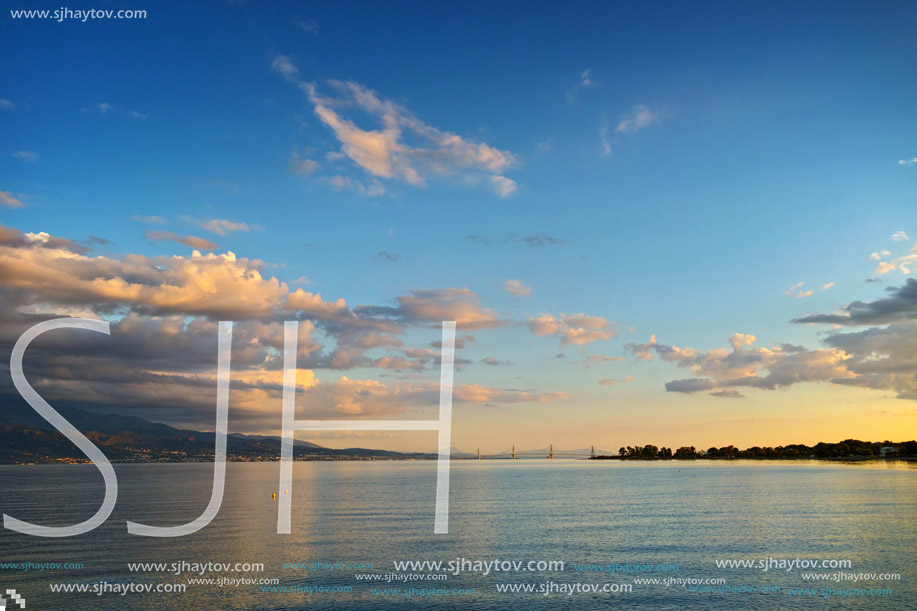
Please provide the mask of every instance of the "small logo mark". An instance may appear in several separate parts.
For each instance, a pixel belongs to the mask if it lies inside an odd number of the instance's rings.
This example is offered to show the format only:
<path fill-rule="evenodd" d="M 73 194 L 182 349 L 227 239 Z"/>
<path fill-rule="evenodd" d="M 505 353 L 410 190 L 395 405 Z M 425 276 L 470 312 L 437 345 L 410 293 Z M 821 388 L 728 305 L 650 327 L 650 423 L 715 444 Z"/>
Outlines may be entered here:
<path fill-rule="evenodd" d="M 21 595 L 17 593 L 15 589 L 7 589 L 6 594 L 14 603 L 18 604 L 21 609 L 26 609 L 26 601 Z M 6 611 L 7 607 L 7 598 L 0 594 L 0 611 Z"/>

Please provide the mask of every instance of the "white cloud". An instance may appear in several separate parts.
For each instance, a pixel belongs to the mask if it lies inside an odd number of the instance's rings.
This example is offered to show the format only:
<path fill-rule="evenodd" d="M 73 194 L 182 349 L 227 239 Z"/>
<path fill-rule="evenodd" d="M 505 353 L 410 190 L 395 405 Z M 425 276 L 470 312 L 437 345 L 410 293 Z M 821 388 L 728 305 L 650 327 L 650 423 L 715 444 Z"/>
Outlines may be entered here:
<path fill-rule="evenodd" d="M 285 55 L 278 55 L 273 61 L 271 67 L 275 71 L 288 80 L 294 80 L 299 71 L 298 69 L 289 57 Z"/>
<path fill-rule="evenodd" d="M 812 290 L 800 290 L 803 286 L 805 282 L 799 282 L 794 285 L 785 291 L 786 295 L 796 298 L 802 298 L 810 296 L 814 293 Z"/>
<path fill-rule="evenodd" d="M 149 113 L 142 113 L 135 110 L 128 110 L 107 102 L 95 104 L 94 109 L 102 115 L 106 115 L 109 113 L 122 115 L 143 120 L 147 119 L 149 117 Z M 92 110 L 84 108 L 83 111 Z"/>
<path fill-rule="evenodd" d="M 381 97 L 374 91 L 355 82 L 329 81 L 335 96 L 322 95 L 313 83 L 297 81 L 298 69 L 287 56 L 278 56 L 271 66 L 286 79 L 297 83 L 307 96 L 319 120 L 331 129 L 340 144 L 340 152 L 372 177 L 402 181 L 410 185 L 421 186 L 433 177 L 458 176 L 471 185 L 485 177 L 494 191 L 501 198 L 512 196 L 517 190 L 517 183 L 503 174 L 517 164 L 515 155 L 481 142 L 475 142 L 424 123 L 403 106 Z M 356 110 L 366 114 L 378 124 L 376 129 L 363 129 L 348 115 Z M 337 180 L 339 187 L 343 187 L 342 180 Z"/>
<path fill-rule="evenodd" d="M 593 78 L 592 73 L 592 69 L 585 69 L 579 73 L 579 80 L 571 89 L 566 92 L 567 101 L 570 103 L 574 102 L 580 90 L 585 89 L 594 89 L 599 85 Z"/>
<path fill-rule="evenodd" d="M 504 284 L 504 290 L 513 295 L 523 297 L 529 297 L 532 293 L 532 289 L 517 279 L 509 279 Z"/>
<path fill-rule="evenodd" d="M 253 225 L 243 222 L 236 222 L 224 219 L 194 220 L 186 217 L 186 220 L 193 222 L 203 228 L 224 237 L 227 233 L 237 231 L 248 232 L 252 230 L 261 230 L 260 225 Z"/>
<path fill-rule="evenodd" d="M 506 198 L 515 194 L 518 189 L 517 183 L 513 180 L 504 176 L 496 175 L 490 177 L 491 183 L 496 194 L 502 198 Z"/>
<path fill-rule="evenodd" d="M 608 137 L 608 133 L 609 127 L 607 123 L 604 123 L 600 126 L 599 131 L 600 142 L 601 148 L 601 152 L 603 156 L 607 156 L 611 155 L 612 151 L 611 145 Z"/>
<path fill-rule="evenodd" d="M 622 117 L 615 130 L 616 133 L 633 133 L 651 125 L 659 120 L 659 113 L 650 109 L 644 105 L 639 105 L 634 107 L 631 111 Z"/>
<path fill-rule="evenodd" d="M 820 290 L 824 291 L 833 287 L 837 284 L 833 282 L 830 282 L 825 284 L 820 287 Z"/>
<path fill-rule="evenodd" d="M 13 157 L 30 163 L 35 163 L 39 161 L 40 155 L 36 153 L 29 151 L 17 151 L 12 154 Z"/>
<path fill-rule="evenodd" d="M 915 158 L 907 159 L 902 159 L 898 161 L 899 166 L 900 165 L 905 166 L 917 165 L 917 157 L 913 157 Z"/>
<path fill-rule="evenodd" d="M 897 270 L 904 274 L 910 274 L 912 262 L 917 258 L 917 252 L 915 252 L 910 254 L 886 261 L 880 262 L 874 273 L 877 275 L 884 275 L 892 271 Z"/>
<path fill-rule="evenodd" d="M 872 253 L 869 258 L 879 263 L 873 273 L 877 276 L 881 276 L 893 271 L 897 270 L 904 274 L 909 274 L 913 263 L 917 260 L 917 243 L 909 249 L 908 254 L 886 260 L 885 257 L 891 256 L 891 252 L 887 250 Z M 899 243 L 909 239 L 907 235 L 904 231 L 900 231 L 893 234 L 892 239 Z"/>
<path fill-rule="evenodd" d="M 16 104 L 9 100 L 0 98 L 0 109 L 6 109 L 11 110 L 16 108 Z"/>

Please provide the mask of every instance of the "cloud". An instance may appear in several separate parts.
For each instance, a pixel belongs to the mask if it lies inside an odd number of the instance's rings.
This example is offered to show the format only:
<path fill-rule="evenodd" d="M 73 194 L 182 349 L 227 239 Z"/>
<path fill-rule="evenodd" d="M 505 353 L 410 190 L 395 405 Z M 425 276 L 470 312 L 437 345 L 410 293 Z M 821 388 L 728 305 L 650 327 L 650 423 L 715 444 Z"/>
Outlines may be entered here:
<path fill-rule="evenodd" d="M 785 291 L 784 291 L 786 295 L 794 298 L 805 298 L 813 295 L 815 291 L 814 289 L 801 290 L 805 282 L 799 282 L 794 285 Z M 831 288 L 836 285 L 834 282 L 830 282 L 823 285 L 819 288 L 819 291 L 823 291 Z"/>
<path fill-rule="evenodd" d="M 390 384 L 343 377 L 333 382 L 321 380 L 314 371 L 366 367 L 402 371 L 418 371 L 437 366 L 440 351 L 403 346 L 404 325 L 437 326 L 439 321 L 452 319 L 480 329 L 498 324 L 496 316 L 478 303 L 477 295 L 467 289 L 414 290 L 396 300 L 396 306 L 361 306 L 350 310 L 344 299 L 324 300 L 320 294 L 291 289 L 279 279 L 262 275 L 266 264 L 230 253 L 148 257 L 131 253 L 120 257 L 88 256 L 88 248 L 66 238 L 0 227 L 0 377 L 8 381 L 9 348 L 25 329 L 42 320 L 70 315 L 104 317 L 112 322 L 111 337 L 68 330 L 47 335 L 32 349 L 37 356 L 27 364 L 30 381 L 54 404 L 133 414 L 179 425 L 212 426 L 215 379 L 217 320 L 234 320 L 231 400 L 233 425 L 249 432 L 277 430 L 276 407 L 281 398 L 284 331 L 282 320 L 300 320 L 298 387 L 311 416 L 396 414 L 437 404 L 439 391 L 436 382 Z M 563 393 L 509 389 L 467 384 L 455 387 L 455 402 L 483 404 L 542 403 L 566 397 Z M 0 392 L 7 401 L 11 396 L 11 384 L 2 382 Z M 458 339 L 461 346 L 474 339 L 466 334 Z M 377 356 L 372 349 L 389 352 Z"/>
<path fill-rule="evenodd" d="M 17 151 L 12 154 L 13 157 L 30 163 L 37 163 L 40 159 L 40 155 L 36 153 L 29 151 Z"/>
<path fill-rule="evenodd" d="M 711 396 L 717 397 L 734 398 L 745 398 L 740 392 L 733 389 L 720 389 L 709 393 L 707 393 Z"/>
<path fill-rule="evenodd" d="M 204 250 L 215 250 L 219 247 L 214 243 L 206 239 L 190 235 L 181 236 L 173 232 L 148 230 L 144 234 L 145 238 L 153 242 L 168 241 L 179 243 L 195 249 Z"/>
<path fill-rule="evenodd" d="M 775 390 L 801 383 L 823 383 L 897 392 L 900 398 L 910 397 L 917 389 L 917 324 L 911 321 L 853 333 L 832 332 L 824 341 L 826 348 L 809 350 L 803 347 L 785 344 L 769 348 L 756 348 L 754 335 L 734 334 L 730 339 L 731 349 L 720 348 L 706 352 L 660 344 L 653 335 L 645 344 L 629 344 L 625 347 L 639 360 L 652 361 L 655 356 L 678 367 L 693 370 L 696 377 L 671 381 L 665 384 L 666 391 L 684 393 L 707 392 L 718 397 L 741 397 L 736 388 L 746 387 L 762 390 Z"/>
<path fill-rule="evenodd" d="M 512 295 L 520 297 L 529 297 L 532 293 L 532 289 L 524 284 L 520 280 L 514 279 L 510 279 L 505 282 L 503 287 L 506 292 Z"/>
<path fill-rule="evenodd" d="M 614 386 L 623 383 L 627 383 L 633 381 L 633 375 L 629 375 L 622 379 L 618 379 L 604 378 L 597 382 L 601 385 L 610 386 Z"/>
<path fill-rule="evenodd" d="M 851 326 L 862 325 L 879 325 L 913 320 L 917 320 L 917 279 L 908 278 L 901 287 L 890 287 L 886 289 L 890 296 L 870 302 L 854 301 L 843 307 L 837 312 L 830 314 L 812 314 L 792 320 L 796 323 L 815 323 Z"/>
<path fill-rule="evenodd" d="M 565 240 L 542 233 L 541 234 L 521 235 L 514 233 L 510 233 L 497 237 L 491 237 L 481 236 L 474 234 L 467 236 L 469 240 L 484 246 L 500 246 L 513 244 L 525 247 L 535 248 L 547 246 L 563 244 Z"/>
<path fill-rule="evenodd" d="M 298 68 L 294 64 L 289 56 L 283 55 L 276 56 L 271 65 L 272 70 L 273 70 L 288 80 L 294 80 L 299 72 Z"/>
<path fill-rule="evenodd" d="M 52 236 L 46 232 L 30 233 L 24 233 L 16 229 L 0 226 L 0 247 L 7 247 L 13 249 L 41 249 L 60 250 L 70 253 L 83 254 L 89 250 L 73 240 Z"/>
<path fill-rule="evenodd" d="M 272 68 L 287 80 L 297 82 L 311 104 L 318 119 L 332 131 L 340 144 L 340 153 L 373 178 L 401 181 L 412 186 L 421 186 L 434 177 L 458 176 L 471 185 L 485 178 L 499 197 L 511 197 L 517 190 L 517 183 L 503 174 L 517 164 L 515 156 L 482 142 L 475 142 L 424 123 L 403 106 L 379 96 L 376 92 L 353 81 L 328 81 L 335 97 L 320 94 L 314 83 L 297 81 L 298 70 L 289 57 L 281 55 L 275 58 Z M 377 129 L 362 129 L 346 114 L 356 110 L 375 121 Z"/>
<path fill-rule="evenodd" d="M 601 148 L 601 152 L 603 156 L 610 156 L 612 152 L 612 149 L 608 135 L 609 127 L 606 121 L 599 126 L 599 136 Z"/>
<path fill-rule="evenodd" d="M 504 198 L 510 197 L 516 193 L 518 189 L 517 183 L 513 180 L 504 176 L 495 175 L 490 177 L 490 181 L 494 191 L 499 197 Z"/>
<path fill-rule="evenodd" d="M 11 208 L 19 208 L 24 206 L 23 202 L 11 193 L 12 192 L 5 191 L 0 191 L 0 206 Z M 22 197 L 21 195 L 18 197 Z"/>
<path fill-rule="evenodd" d="M 116 105 L 107 102 L 103 102 L 95 105 L 92 109 L 104 116 L 110 113 L 126 116 L 142 120 L 146 120 L 150 116 L 149 113 L 143 113 L 133 110 L 128 110 Z M 83 111 L 85 112 L 91 109 L 84 108 Z"/>
<path fill-rule="evenodd" d="M 455 320 L 458 326 L 468 329 L 481 329 L 495 327 L 501 322 L 493 311 L 480 305 L 478 295 L 469 289 L 461 288 L 446 288 L 444 289 L 424 289 L 412 290 L 407 294 L 397 298 L 398 306 L 394 307 L 384 306 L 357 306 L 353 311 L 363 314 L 387 316 L 408 323 L 438 323 L 449 320 Z"/>
<path fill-rule="evenodd" d="M 299 153 L 293 151 L 288 166 L 289 169 L 292 173 L 303 176 L 308 176 L 314 173 L 321 165 L 317 162 L 306 158 L 300 157 Z"/>
<path fill-rule="evenodd" d="M 917 157 L 913 157 L 915 158 L 907 159 L 902 159 L 898 161 L 898 164 L 902 166 L 906 166 L 917 165 Z"/>
<path fill-rule="evenodd" d="M 896 270 L 905 275 L 911 273 L 911 267 L 917 259 L 917 244 L 913 244 L 906 254 L 888 259 L 892 254 L 889 250 L 885 249 L 871 253 L 869 257 L 872 260 L 877 262 L 877 266 L 874 272 L 875 276 L 882 276 Z M 892 240 L 899 243 L 903 243 L 909 241 L 909 237 L 905 231 L 898 231 L 891 235 Z"/>
<path fill-rule="evenodd" d="M 570 345 L 584 345 L 595 341 L 612 339 L 617 335 L 617 331 L 612 328 L 613 323 L 600 316 L 589 316 L 582 313 L 570 315 L 562 314 L 558 317 L 548 314 L 531 318 L 527 323 L 530 330 L 534 335 L 541 337 L 551 335 L 559 337 L 561 346 Z"/>
<path fill-rule="evenodd" d="M 594 364 L 610 362 L 615 362 L 622 361 L 625 359 L 622 357 L 615 357 L 607 355 L 601 354 L 590 354 L 586 356 L 584 363 L 588 366 Z"/>
<path fill-rule="evenodd" d="M 160 216 L 147 216 L 133 215 L 129 218 L 133 221 L 139 222 L 147 224 L 164 224 L 167 222 L 166 219 Z"/>
<path fill-rule="evenodd" d="M 578 81 L 566 94 L 567 101 L 571 103 L 574 102 L 579 92 L 584 89 L 593 89 L 599 86 L 592 76 L 592 69 L 585 69 L 580 72 Z"/>
<path fill-rule="evenodd" d="M 622 116 L 620 121 L 615 129 L 615 133 L 634 133 L 647 127 L 655 123 L 661 118 L 657 111 L 653 111 L 644 105 L 639 105 L 634 107 L 626 114 Z"/>
<path fill-rule="evenodd" d="M 339 415 L 364 416 L 403 413 L 406 407 L 412 408 L 436 405 L 439 399 L 439 387 L 436 383 L 402 384 L 388 386 L 375 380 L 353 380 L 344 376 L 332 383 L 318 383 L 305 390 L 305 403 L 319 406 L 319 415 L 324 415 L 328 412 Z M 458 403 L 496 404 L 503 403 L 544 403 L 566 397 L 565 393 L 537 393 L 515 390 L 507 390 L 477 385 L 456 385 L 453 390 L 453 398 Z"/>
<path fill-rule="evenodd" d="M 319 23 L 315 21 L 309 20 L 304 20 L 298 18 L 294 19 L 294 23 L 298 29 L 315 35 L 319 34 L 321 28 Z"/>
<path fill-rule="evenodd" d="M 880 259 L 874 274 L 877 276 L 881 276 L 893 271 L 897 270 L 906 275 L 910 273 L 912 263 L 917 257 L 917 245 L 915 245 L 908 254 L 895 258 L 884 261 Z M 888 251 L 883 251 L 883 253 L 888 253 Z"/>
<path fill-rule="evenodd" d="M 289 320 L 290 316 L 324 323 L 328 332 L 344 337 L 345 342 L 354 342 L 365 332 L 402 333 L 401 324 L 395 321 L 357 315 L 349 310 L 344 300 L 324 301 L 320 294 L 297 289 L 293 291 L 277 278 L 263 276 L 264 263 L 256 259 L 239 258 L 232 252 L 221 254 L 202 254 L 196 251 L 189 257 L 177 256 L 148 257 L 132 254 L 122 258 L 85 256 L 86 248 L 68 240 L 43 233 L 25 234 L 12 228 L 0 228 L 0 273 L 5 291 L 26 303 L 47 303 L 64 307 L 89 308 L 101 314 L 128 311 L 151 316 L 201 316 L 217 320 Z"/>
<path fill-rule="evenodd" d="M 11 110 L 17 108 L 16 104 L 9 100 L 0 98 L 0 109 Z"/>
<path fill-rule="evenodd" d="M 384 185 L 380 181 L 373 179 L 369 184 L 340 175 L 336 175 L 327 180 L 329 184 L 336 189 L 340 190 L 344 189 L 353 190 L 365 197 L 377 197 L 385 194 L 386 190 Z"/>
<path fill-rule="evenodd" d="M 855 375 L 847 369 L 845 363 L 850 357 L 841 351 L 831 349 L 819 350 L 787 351 L 784 347 L 766 348 L 754 348 L 755 335 L 735 334 L 730 338 L 731 350 L 721 348 L 705 352 L 660 344 L 653 335 L 646 344 L 627 344 L 627 349 L 632 352 L 637 360 L 653 360 L 653 356 L 659 356 L 661 360 L 683 368 L 692 369 L 697 377 L 666 382 L 665 388 L 669 392 L 691 393 L 743 386 L 772 390 L 805 381 L 832 381 L 851 377 Z"/>
<path fill-rule="evenodd" d="M 46 335 L 32 350 L 41 350 L 41 358 L 29 366 L 29 379 L 53 405 L 68 405 L 141 416 L 178 425 L 212 427 L 216 356 L 216 322 L 199 319 L 187 320 L 180 316 L 152 317 L 130 314 L 112 323 L 110 337 L 72 331 Z M 355 417 L 398 414 L 437 405 L 440 387 L 434 382 L 386 384 L 378 381 L 354 379 L 343 376 L 334 381 L 321 381 L 313 370 L 302 368 L 301 362 L 312 360 L 321 349 L 313 336 L 314 326 L 301 322 L 299 330 L 299 362 L 296 379 L 300 418 Z M 248 433 L 275 433 L 278 425 L 275 406 L 280 403 L 283 388 L 281 351 L 284 333 L 283 325 L 251 321 L 235 323 L 233 331 L 231 410 L 232 425 Z M 457 385 L 454 390 L 455 403 L 544 403 L 566 397 L 562 394 L 512 390 L 476 385 Z M 411 368 L 410 363 L 382 359 L 375 361 L 374 366 L 394 369 Z M 8 403 L 11 384 L 4 384 L 0 393 Z M 4 341 L 13 341 L 3 324 Z M 6 369 L 0 374 L 9 379 Z"/>
<path fill-rule="evenodd" d="M 195 220 L 188 217 L 183 217 L 187 220 L 211 232 L 224 236 L 231 232 L 238 232 L 236 231 L 248 232 L 252 230 L 261 230 L 260 225 L 253 225 L 243 222 L 236 222 L 224 219 Z"/>

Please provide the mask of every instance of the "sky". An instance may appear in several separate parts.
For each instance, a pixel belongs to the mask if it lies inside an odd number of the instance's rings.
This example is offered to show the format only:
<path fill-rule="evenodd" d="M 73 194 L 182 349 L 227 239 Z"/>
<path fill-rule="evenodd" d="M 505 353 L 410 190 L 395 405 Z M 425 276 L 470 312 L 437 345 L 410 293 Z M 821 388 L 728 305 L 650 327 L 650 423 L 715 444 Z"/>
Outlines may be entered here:
<path fill-rule="evenodd" d="M 0 394 L 13 401 L 7 358 L 16 339 L 35 322 L 66 316 L 107 319 L 111 337 L 66 330 L 37 339 L 25 360 L 28 379 L 51 404 L 127 414 L 198 430 L 214 428 L 217 321 L 234 320 L 231 430 L 276 435 L 280 427 L 283 320 L 299 320 L 298 418 L 424 418 L 437 416 L 440 321 L 458 321 L 452 445 L 487 452 L 544 447 L 617 449 L 620 445 L 775 445 L 859 438 L 900 440 L 917 436 L 917 172 L 915 3 L 537 3 L 301 2 L 106 3 L 68 7 L 73 10 L 144 9 L 145 19 L 44 19 L 0 14 L 0 134 Z M 298 433 L 298 437 L 330 446 L 432 451 L 436 436 L 424 432 Z M 8 8 L 60 9 L 60 3 L 36 2 Z"/>

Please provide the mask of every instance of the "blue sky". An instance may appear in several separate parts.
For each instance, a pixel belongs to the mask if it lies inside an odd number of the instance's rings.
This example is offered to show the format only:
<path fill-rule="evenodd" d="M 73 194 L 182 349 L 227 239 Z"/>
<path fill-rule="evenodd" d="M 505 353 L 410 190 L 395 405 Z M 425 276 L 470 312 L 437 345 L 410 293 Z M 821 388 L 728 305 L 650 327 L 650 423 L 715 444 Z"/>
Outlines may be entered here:
<path fill-rule="evenodd" d="M 790 443 L 856 435 L 868 420 L 872 437 L 916 433 L 912 380 L 862 380 L 851 386 L 834 384 L 836 372 L 766 390 L 750 388 L 743 399 L 665 391 L 665 382 L 697 376 L 717 381 L 711 393 L 735 386 L 709 368 L 634 358 L 652 334 L 664 345 L 706 351 L 727 347 L 733 333 L 754 334 L 757 348 L 793 344 L 817 351 L 836 327 L 790 323 L 791 319 L 883 298 L 908 280 L 907 266 L 876 274 L 877 264 L 913 252 L 917 164 L 899 163 L 917 157 L 914 3 L 610 4 L 425 3 L 252 3 L 155 3 L 145 20 L 49 21 L 1 18 L 4 65 L 0 190 L 23 205 L 0 209 L 3 226 L 78 240 L 101 236 L 86 257 L 190 256 L 188 245 L 143 237 L 150 230 L 209 240 L 218 252 L 265 261 L 261 273 L 333 302 L 390 307 L 411 291 L 454 288 L 502 322 L 476 331 L 456 382 L 567 397 L 532 403 L 470 402 L 456 443 L 501 451 L 504 439 L 489 430 L 518 424 L 522 445 L 588 445 L 582 431 L 601 430 L 602 439 L 590 443 Z M 602 318 L 605 338 L 561 345 L 559 333 L 534 333 L 533 318 L 581 314 Z M 408 372 L 361 365 L 344 370 L 313 367 L 318 380 L 377 379 L 393 384 L 436 375 L 435 367 Z M 425 345 L 436 332 L 417 320 L 397 336 L 407 344 Z M 400 126 L 396 140 L 365 146 L 366 134 L 381 134 L 387 112 Z M 72 306 L 33 287 L 23 303 Z M 321 107 L 359 131 L 341 135 L 319 112 Z M 248 229 L 214 231 L 213 219 L 244 223 Z M 513 278 L 532 291 L 529 296 L 512 295 L 505 286 Z M 586 367 L 589 353 L 624 358 Z M 377 442 L 405 448 L 415 440 L 395 437 Z M 96 315 L 124 316 L 92 303 Z M 442 144 L 445 137 L 458 137 L 457 149 Z M 388 109 L 375 112 L 360 95 Z M 757 433 L 741 423 L 759 421 Z"/>

